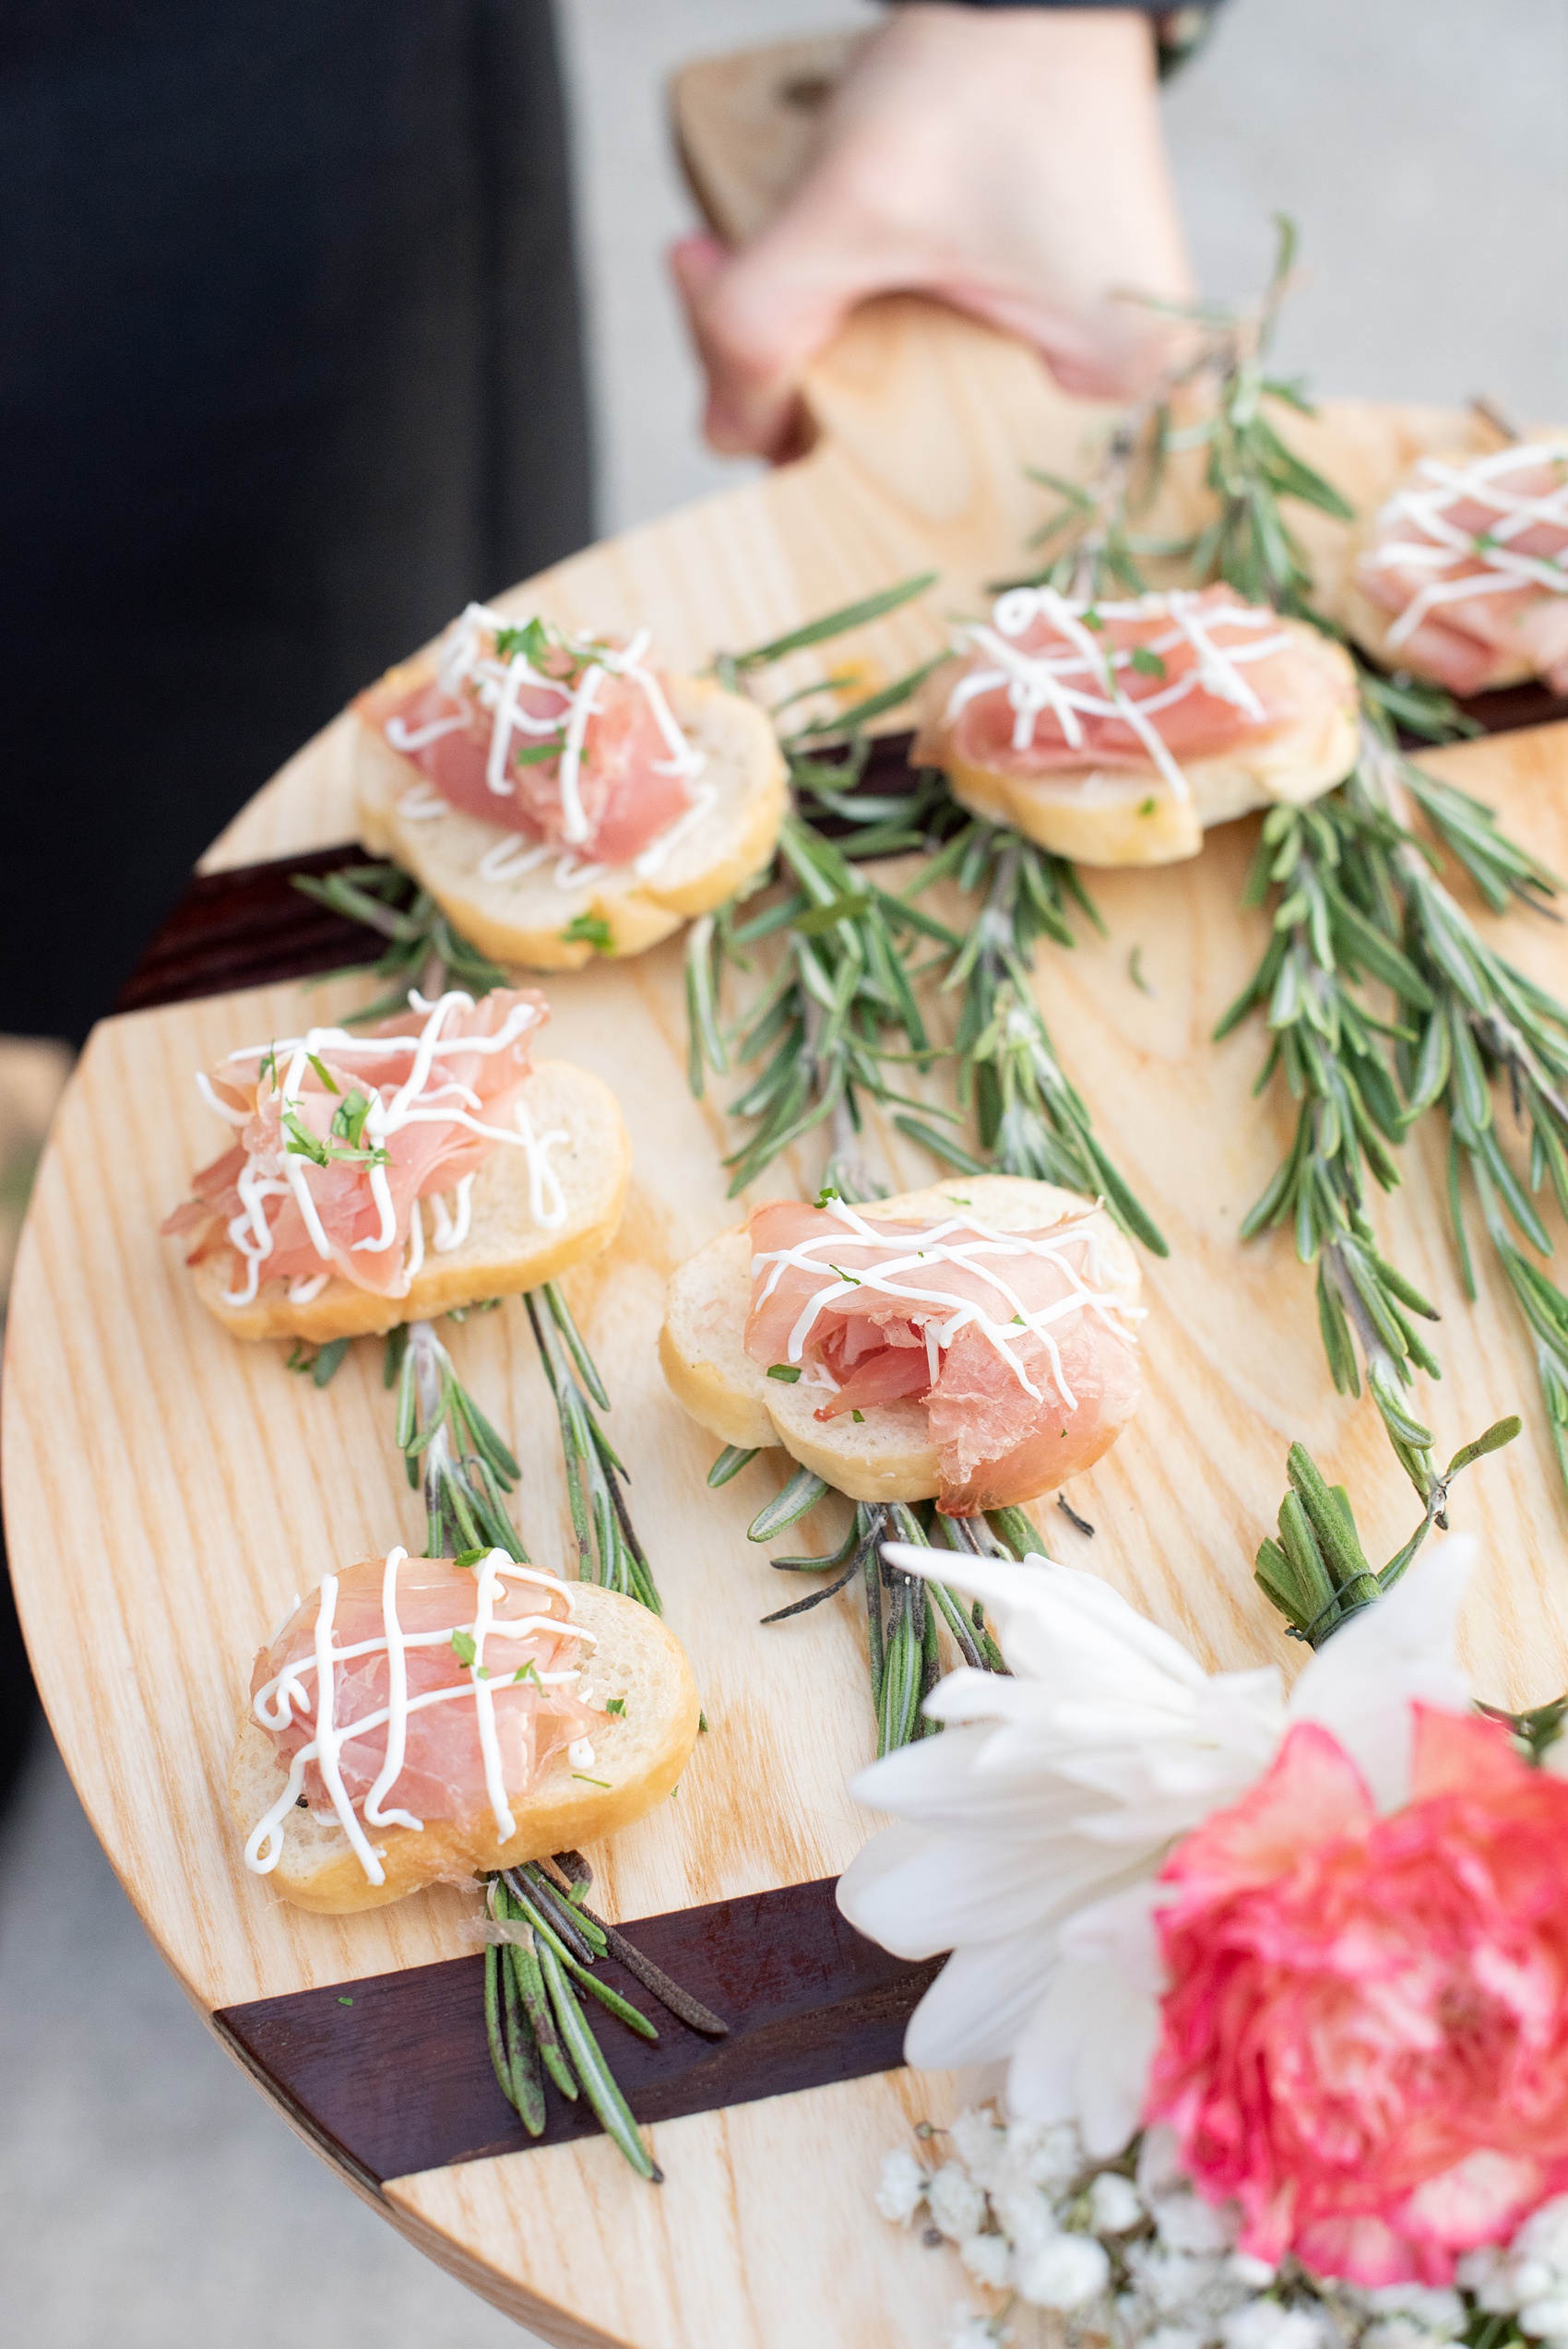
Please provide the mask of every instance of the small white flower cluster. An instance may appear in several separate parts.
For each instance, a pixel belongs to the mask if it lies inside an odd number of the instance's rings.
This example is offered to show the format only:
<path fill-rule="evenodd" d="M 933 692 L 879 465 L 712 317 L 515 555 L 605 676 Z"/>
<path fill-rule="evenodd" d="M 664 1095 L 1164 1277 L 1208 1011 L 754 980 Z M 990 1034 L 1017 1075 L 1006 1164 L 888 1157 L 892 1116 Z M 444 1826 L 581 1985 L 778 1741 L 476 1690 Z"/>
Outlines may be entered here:
<path fill-rule="evenodd" d="M 1459 2264 L 1459 2282 L 1479 2310 L 1491 2317 L 1513 2317 L 1526 2336 L 1568 2349 L 1568 2196 L 1540 2205 L 1523 2224 L 1506 2250 L 1491 2247 L 1467 2255 Z"/>
<path fill-rule="evenodd" d="M 886 2156 L 875 2201 L 884 2218 L 906 2225 L 923 2211 L 929 2239 L 953 2242 L 974 2282 L 1008 2297 L 999 2313 L 958 2312 L 949 2349 L 988 2349 L 1021 2340 L 1016 2327 L 1026 2309 L 1050 2310 L 1065 2320 L 1067 2342 L 1104 2340 L 1117 2349 L 1444 2349 L 1463 2335 L 1478 2311 L 1515 2321 L 1499 2330 L 1500 2343 L 1518 2331 L 1553 2349 L 1568 2349 L 1568 2196 L 1533 2213 L 1507 2250 L 1475 2253 L 1460 2265 L 1460 2291 L 1408 2284 L 1367 2290 L 1311 2277 L 1293 2260 L 1278 2271 L 1236 2249 L 1237 2213 L 1204 2202 L 1177 2167 L 1168 2131 L 1146 2132 L 1132 2157 L 1103 2166 L 1088 2160 L 1072 2125 L 1002 2124 L 991 2110 L 963 2112 L 946 2133 L 950 2157 L 932 2167 L 904 2150 Z"/>

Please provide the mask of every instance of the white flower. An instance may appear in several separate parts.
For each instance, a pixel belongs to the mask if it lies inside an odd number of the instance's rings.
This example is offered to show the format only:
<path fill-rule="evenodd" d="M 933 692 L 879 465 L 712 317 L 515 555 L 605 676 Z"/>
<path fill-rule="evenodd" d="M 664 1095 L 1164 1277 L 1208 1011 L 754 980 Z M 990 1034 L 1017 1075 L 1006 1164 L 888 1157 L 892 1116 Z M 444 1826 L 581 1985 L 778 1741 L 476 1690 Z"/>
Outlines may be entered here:
<path fill-rule="evenodd" d="M 1521 2225 L 1511 2247 L 1515 2255 L 1543 2261 L 1560 2275 L 1568 2275 L 1568 2196 L 1560 2196 L 1539 2206 Z M 1568 1738 L 1562 1741 L 1565 1768 L 1568 1768 Z"/>
<path fill-rule="evenodd" d="M 1137 2225 L 1145 2213 L 1142 2199 L 1130 2180 L 1116 2173 L 1107 2171 L 1095 2178 L 1089 2193 L 1089 2212 L 1094 2232 L 1102 2235 L 1120 2235 Z"/>
<path fill-rule="evenodd" d="M 998 2335 L 996 2328 L 992 2320 L 974 2311 L 961 2310 L 957 2315 L 948 2339 L 948 2349 L 996 2349 Z"/>
<path fill-rule="evenodd" d="M 955 2241 L 978 2233 L 986 2218 L 986 2198 L 982 2189 L 958 2163 L 946 2163 L 926 2182 L 926 2201 L 931 2222 L 945 2236 Z"/>
<path fill-rule="evenodd" d="M 1037 2122 L 1014 2120 L 1007 2128 L 1004 2160 L 1011 2172 L 1040 2188 L 1062 2188 L 1075 2181 L 1085 2165 L 1085 2152 L 1076 2128 L 1070 2122 L 1043 2125 Z"/>
<path fill-rule="evenodd" d="M 1233 2250 L 1226 2263 L 1226 2274 L 1236 2284 L 1249 2291 L 1260 2291 L 1266 2288 L 1274 2280 L 1277 2271 L 1274 2264 L 1246 2253 Z"/>
<path fill-rule="evenodd" d="M 1004 2290 L 1010 2281 L 1012 2260 L 1010 2248 L 1004 2236 L 999 2234 L 976 2233 L 960 2241 L 957 2248 L 965 2267 L 977 2282 L 995 2290 Z"/>
<path fill-rule="evenodd" d="M 1422 2332 L 1443 2338 L 1455 2338 L 1467 2328 L 1467 2313 L 1458 2293 L 1447 2288 L 1425 2285 L 1412 2280 L 1363 2290 L 1360 2296 L 1366 2306 L 1380 2316 L 1397 2316 L 1412 2321 Z"/>
<path fill-rule="evenodd" d="M 927 2189 L 927 2173 L 907 2150 L 900 2150 L 888 2153 L 884 2160 L 874 2200 L 876 2209 L 884 2218 L 897 2224 L 909 2224 L 922 2199 Z"/>
<path fill-rule="evenodd" d="M 1411 1698 L 1463 1712 L 1469 1694 L 1453 1659 L 1454 1620 L 1476 1545 L 1458 1536 L 1438 1546 L 1388 1596 L 1341 1629 L 1306 1667 L 1287 1709 L 1276 1669 L 1212 1675 L 1097 1576 L 1033 1557 L 1021 1567 L 889 1544 L 885 1555 L 906 1572 L 938 1573 L 990 1608 L 1012 1678 L 960 1669 L 933 1691 L 925 1710 L 952 1726 L 861 1772 L 852 1791 L 898 1822 L 873 1837 L 839 1881 L 839 1906 L 858 1928 L 906 1959 L 954 1952 L 910 2021 L 904 2052 L 916 2068 L 1007 2060 L 1009 2108 L 1024 2121 L 1076 2121 L 1090 2156 L 1111 2157 L 1126 2145 L 1141 2116 L 1158 2029 L 1158 1871 L 1173 1844 L 1244 1792 L 1270 1764 L 1289 1722 L 1317 1719 L 1339 1738 L 1386 1806 L 1404 1798 Z"/>
<path fill-rule="evenodd" d="M 1230 2313 L 1221 2321 L 1221 2337 L 1227 2349 L 1323 2349 L 1326 2331 L 1323 2319 L 1304 2308 L 1288 2309 L 1266 2298 L 1255 2298 Z"/>
<path fill-rule="evenodd" d="M 1110 2282 L 1110 2260 L 1102 2246 L 1091 2236 L 1080 2234 L 1059 2233 L 1015 2263 L 1014 2282 L 1020 2296 L 1033 2305 L 1063 2311 L 1078 2308 L 1101 2295 Z"/>
<path fill-rule="evenodd" d="M 1397 2315 L 1376 2321 L 1368 2327 L 1361 2337 L 1360 2349 L 1441 2349 L 1444 2337 L 1427 2331 L 1411 2318 Z"/>
<path fill-rule="evenodd" d="M 1206 2333 L 1178 2325 L 1158 2325 L 1142 2337 L 1142 2349 L 1203 2349 Z"/>
<path fill-rule="evenodd" d="M 1217 2263 L 1179 2253 L 1139 2245 L 1129 2253 L 1128 2263 L 1139 2290 L 1155 2310 L 1177 2316 L 1190 2313 L 1207 2299 L 1222 2272 Z"/>
<path fill-rule="evenodd" d="M 995 2176 L 1000 2162 L 1007 2147 L 1007 2135 L 991 2111 L 971 2109 L 960 2113 L 951 2124 L 947 2134 L 954 2152 L 980 2186 L 989 2187 Z"/>
<path fill-rule="evenodd" d="M 1568 2296 L 1560 2292 L 1553 2296 L 1529 2301 L 1518 2310 L 1520 2329 L 1528 2336 L 1554 2341 L 1568 2339 Z"/>
<path fill-rule="evenodd" d="M 1161 2243 L 1176 2252 L 1212 2256 L 1231 2249 L 1239 2222 L 1233 2210 L 1215 2208 L 1189 2190 L 1152 2197 L 1150 2208 Z"/>
<path fill-rule="evenodd" d="M 1456 2281 L 1466 2290 L 1473 2294 L 1480 2308 L 1487 2313 L 1510 2313 L 1516 2305 L 1512 2287 L 1511 2265 L 1505 2254 L 1496 2246 L 1483 2246 L 1463 2256 L 1456 2264 Z"/>

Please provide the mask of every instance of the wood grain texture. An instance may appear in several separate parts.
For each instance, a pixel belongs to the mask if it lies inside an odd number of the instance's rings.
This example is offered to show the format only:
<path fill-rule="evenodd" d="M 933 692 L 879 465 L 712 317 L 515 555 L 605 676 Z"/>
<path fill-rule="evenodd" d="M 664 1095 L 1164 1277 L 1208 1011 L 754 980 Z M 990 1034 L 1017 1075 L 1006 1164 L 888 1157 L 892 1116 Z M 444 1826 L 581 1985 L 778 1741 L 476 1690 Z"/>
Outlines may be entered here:
<path fill-rule="evenodd" d="M 101 1026 L 67 1094 L 18 1256 L 6 1373 L 6 1511 L 22 1612 L 54 1730 L 94 1824 L 160 1948 L 203 2010 L 457 1955 L 463 1900 L 449 1891 L 343 1921 L 292 1914 L 244 1871 L 220 1799 L 222 1766 L 253 1651 L 293 1595 L 330 1566 L 416 1532 L 374 1346 L 358 1347 L 325 1394 L 283 1372 L 280 1347 L 238 1346 L 206 1318 L 157 1222 L 218 1138 L 189 1082 L 196 1064 L 362 1000 L 353 980 L 308 997 L 292 986 L 143 1011 Z M 1039 999 L 1108 1147 L 1163 1223 L 1173 1255 L 1148 1269 L 1147 1398 L 1134 1429 L 1072 1497 L 1099 1532 L 1091 1543 L 1049 1514 L 1055 1553 L 1098 1571 L 1216 1664 L 1294 1659 L 1250 1576 L 1295 1436 L 1353 1489 L 1372 1548 L 1393 1549 L 1412 1513 L 1372 1410 L 1333 1397 L 1319 1357 L 1310 1285 L 1280 1237 L 1240 1250 L 1234 1233 L 1282 1147 L 1285 1107 L 1250 1100 L 1258 1036 L 1206 1040 L 1259 949 L 1262 923 L 1235 910 L 1254 828 L 1225 828 L 1194 863 L 1096 884 L 1110 936 L 1042 960 Z M 632 1207 L 617 1247 L 566 1287 L 611 1383 L 637 1515 L 713 1724 L 675 1798 L 594 1858 L 612 1916 L 673 1908 L 837 1871 L 867 1833 L 844 1783 L 873 1746 L 860 1631 L 847 1598 L 775 1631 L 757 1626 L 781 1588 L 742 1528 L 782 1471 L 769 1459 L 716 1496 L 703 1488 L 711 1448 L 663 1393 L 652 1347 L 667 1270 L 731 1217 L 718 1157 L 734 1135 L 686 1093 L 678 945 L 554 982 L 551 1048 L 599 1071 L 623 1099 L 637 1156 Z M 876 2165 L 913 2118 L 944 2118 L 978 2083 L 897 2074 L 657 2125 L 667 2186 L 650 2193 L 601 2140 L 415 2175 L 387 2186 L 388 2214 L 434 2258 L 555 2341 L 667 2349 L 792 2349 L 800 2342 L 935 2349 L 963 2284 L 948 2254 L 927 2254 L 870 2211 Z M 822 438 L 802 463 L 582 554 L 504 600 L 605 630 L 653 624 L 665 660 L 692 667 L 931 564 L 940 591 L 855 645 L 869 686 L 934 649 L 944 615 L 1016 564 L 1045 503 L 1022 467 L 1077 468 L 1104 417 L 1057 394 L 1030 355 L 952 315 L 897 300 L 861 315 L 808 386 Z M 1518 1702 L 1555 1693 L 1568 1667 L 1562 1506 L 1537 1414 L 1532 1360 L 1490 1273 L 1474 1310 L 1460 1298 L 1442 1210 L 1439 1139 L 1422 1133 L 1406 1153 L 1406 1187 L 1376 1212 L 1394 1257 L 1440 1302 L 1444 1384 L 1420 1392 L 1445 1448 L 1516 1405 L 1530 1422 L 1526 1441 L 1466 1480 L 1455 1516 L 1486 1536 L 1487 1563 L 1465 1615 L 1465 1646 L 1482 1692 Z M 564 1557 L 566 1510 L 546 1400 L 517 1306 L 452 1333 L 461 1369 L 525 1462 L 518 1515 L 536 1556 Z M 213 871 L 310 851 L 353 836 L 345 718 L 304 748 L 214 845 Z M 1438 765 L 1489 797 L 1549 863 L 1568 871 L 1568 729 L 1557 726 L 1444 753 Z M 1370 480 L 1390 450 L 1453 433 L 1462 420 L 1335 403 L 1312 430 L 1331 472 Z M 1506 925 L 1507 951 L 1560 990 L 1568 987 L 1564 933 L 1521 919 Z M 682 111 L 693 175 L 735 209 L 744 168 L 696 160 L 726 127 Z M 878 1127 L 869 1146 L 892 1183 L 930 1179 L 922 1154 Z M 809 1147 L 773 1170 L 773 1190 L 814 1187 L 820 1162 Z M 755 218 L 788 181 L 776 153 Z M 1127 976 L 1136 943 L 1152 997 Z M 804 655 L 785 683 L 821 672 Z"/>

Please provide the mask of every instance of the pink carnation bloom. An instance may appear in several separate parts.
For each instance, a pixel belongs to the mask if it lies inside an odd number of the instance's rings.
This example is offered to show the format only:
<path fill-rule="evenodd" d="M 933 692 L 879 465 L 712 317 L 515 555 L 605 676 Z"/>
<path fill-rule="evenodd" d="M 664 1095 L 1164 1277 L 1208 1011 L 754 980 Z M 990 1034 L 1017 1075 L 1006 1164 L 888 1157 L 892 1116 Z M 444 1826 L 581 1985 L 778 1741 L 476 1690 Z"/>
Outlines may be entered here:
<path fill-rule="evenodd" d="M 1175 2128 L 1184 2166 L 1209 2200 L 1235 2200 L 1243 2215 L 1241 2248 L 1275 2263 L 1291 2250 L 1314 2272 L 1370 2286 L 1411 2279 L 1448 2284 L 1463 2250 L 1508 2238 L 1532 2207 L 1568 2187 L 1568 1785 L 1519 1761 L 1501 1726 L 1414 1705 L 1410 1801 L 1381 1818 L 1361 1774 L 1334 1735 L 1311 1721 L 1291 1728 L 1265 1777 L 1180 1844 L 1161 1873 L 1172 1892 L 1158 1918 L 1169 1980 L 1146 2118 Z"/>

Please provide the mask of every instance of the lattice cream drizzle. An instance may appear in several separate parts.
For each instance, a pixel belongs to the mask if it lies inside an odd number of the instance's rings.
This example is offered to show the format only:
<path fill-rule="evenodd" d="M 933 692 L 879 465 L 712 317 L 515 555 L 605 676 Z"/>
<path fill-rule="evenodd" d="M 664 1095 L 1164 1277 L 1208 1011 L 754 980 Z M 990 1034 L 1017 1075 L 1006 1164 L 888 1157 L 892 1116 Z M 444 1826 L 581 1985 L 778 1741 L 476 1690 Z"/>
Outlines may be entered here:
<path fill-rule="evenodd" d="M 787 1249 L 754 1254 L 753 1279 L 770 1266 L 757 1306 L 770 1299 L 787 1267 L 813 1271 L 826 1267 L 836 1275 L 806 1302 L 789 1336 L 786 1359 L 799 1365 L 819 1313 L 866 1289 L 909 1306 L 911 1319 L 921 1321 L 932 1384 L 940 1373 L 940 1357 L 963 1327 L 975 1326 L 1002 1358 L 1027 1394 L 1037 1402 L 1044 1399 L 1013 1348 L 1020 1336 L 1034 1335 L 1044 1345 L 1061 1398 L 1070 1411 L 1077 1406 L 1064 1376 L 1052 1325 L 1087 1310 L 1125 1343 L 1136 1343 L 1132 1324 L 1144 1316 L 1102 1285 L 1101 1240 L 1092 1206 L 1039 1238 L 999 1229 L 957 1214 L 914 1233 L 890 1233 L 861 1216 L 847 1202 L 835 1199 L 826 1208 L 843 1228 L 843 1233 L 819 1233 Z M 1046 1260 L 1059 1266 L 1070 1284 L 1068 1295 L 1049 1305 L 1030 1310 L 996 1265 L 1009 1259 Z M 981 1306 L 944 1289 L 902 1277 L 943 1262 L 963 1266 L 994 1288 L 1006 1309 L 1006 1320 L 994 1319 Z M 831 1249 L 835 1257 L 867 1248 L 896 1252 L 885 1263 L 869 1263 L 847 1279 L 819 1252 Z M 1087 1251 L 1086 1274 L 1075 1269 L 1063 1252 L 1074 1247 Z M 956 1243 L 952 1233 L 969 1235 Z"/>
<path fill-rule="evenodd" d="M 392 1089 L 374 1084 L 361 1140 L 368 1157 L 407 1125 L 422 1123 L 454 1124 L 493 1144 L 522 1147 L 529 1157 L 530 1216 L 542 1228 L 555 1229 L 566 1220 L 567 1202 L 548 1152 L 571 1139 L 565 1127 L 537 1134 L 525 1105 L 517 1104 L 512 1128 L 486 1124 L 471 1113 L 482 1106 L 480 1096 L 454 1077 L 436 1083 L 445 1054 L 492 1056 L 514 1045 L 540 1022 L 540 1014 L 533 1003 L 514 1005 L 501 1028 L 491 1035 L 443 1038 L 442 1029 L 454 1009 L 473 1010 L 473 997 L 454 989 L 432 1003 L 413 989 L 409 1005 L 426 1021 L 419 1036 L 359 1038 L 339 1027 L 319 1027 L 276 1044 L 236 1049 L 223 1063 L 272 1062 L 283 1120 L 298 1114 L 306 1071 L 325 1055 L 342 1064 L 413 1056 L 409 1075 Z M 290 1287 L 290 1302 L 308 1303 L 328 1281 L 335 1259 L 309 1186 L 309 1158 L 282 1149 L 251 1154 L 236 1183 L 244 1209 L 226 1228 L 230 1244 L 247 1264 L 246 1286 L 224 1296 L 232 1307 L 249 1303 L 258 1292 L 262 1266 L 274 1249 L 266 1202 L 293 1194 L 312 1245 L 327 1270 Z M 397 1240 L 397 1215 L 384 1165 L 368 1162 L 362 1170 L 379 1217 L 377 1232 L 350 1245 L 355 1252 L 384 1253 Z M 455 1251 L 468 1236 L 471 1206 L 471 1174 L 455 1187 L 455 1211 L 434 1201 L 434 1248 L 439 1254 Z M 412 1201 L 403 1292 L 424 1261 L 424 1233 L 420 1200 Z M 204 1072 L 196 1072 L 196 1085 L 208 1107 L 232 1126 L 244 1129 L 253 1114 L 222 1101 Z"/>
<path fill-rule="evenodd" d="M 546 1571 L 515 1562 L 496 1548 L 477 1564 L 475 1614 L 470 1623 L 410 1633 L 402 1631 L 397 1608 L 397 1574 L 408 1553 L 398 1546 L 386 1558 L 382 1588 L 383 1636 L 342 1647 L 332 1644 L 339 1578 L 329 1573 L 320 1584 L 313 1654 L 290 1662 L 255 1694 L 253 1715 L 268 1731 L 280 1731 L 314 1709 L 303 1677 L 314 1673 L 320 1693 L 315 1737 L 294 1754 L 284 1790 L 255 1827 L 245 1845 L 245 1864 L 255 1874 L 270 1873 L 282 1858 L 284 1821 L 299 1800 L 308 1763 L 316 1761 L 335 1813 L 370 1883 L 383 1884 L 386 1874 L 344 1786 L 339 1758 L 344 1743 L 386 1726 L 386 1760 L 362 1807 L 365 1823 L 422 1832 L 423 1821 L 385 1804 L 404 1767 L 409 1715 L 437 1704 L 471 1700 L 476 1708 L 487 1792 L 500 1845 L 517 1832 L 504 1780 L 494 1707 L 494 1682 L 484 1675 L 486 1640 L 518 1643 L 540 1632 L 594 1644 L 594 1634 L 551 1614 L 497 1619 L 495 1605 L 502 1583 L 540 1585 L 565 1599 L 569 1618 L 573 1601 L 569 1587 Z M 388 1658 L 388 1703 L 349 1724 L 336 1722 L 337 1667 L 381 1652 Z M 452 1687 L 408 1694 L 406 1654 L 410 1647 L 451 1648 L 455 1633 L 467 1633 L 473 1650 L 467 1681 Z M 543 1689 L 578 1680 L 581 1667 L 532 1674 Z M 592 1747 L 578 1739 L 567 1750 L 574 1767 L 591 1767 Z"/>
<path fill-rule="evenodd" d="M 1532 587 L 1556 594 L 1568 593 L 1568 569 L 1562 557 L 1568 546 L 1568 439 L 1512 445 L 1461 466 L 1435 457 L 1423 458 L 1415 470 L 1428 487 L 1406 486 L 1384 507 L 1379 522 L 1391 527 L 1408 521 L 1421 536 L 1390 540 L 1369 551 L 1362 558 L 1365 567 L 1447 574 L 1457 564 L 1483 565 L 1458 577 L 1434 577 L 1422 587 L 1387 630 L 1387 644 L 1394 648 L 1406 642 L 1431 612 L 1443 604 Z M 1558 487 L 1545 495 L 1510 491 L 1504 478 L 1515 470 L 1555 465 L 1561 476 Z M 1525 552 L 1511 543 L 1528 530 L 1544 527 L 1562 531 L 1564 543 L 1555 555 Z M 1497 516 L 1483 534 L 1462 529 L 1450 518 L 1450 509 L 1460 504 L 1478 504 Z"/>
<path fill-rule="evenodd" d="M 1177 800 L 1190 799 L 1186 777 L 1152 720 L 1199 690 L 1229 703 L 1254 723 L 1265 723 L 1267 712 L 1243 674 L 1244 667 L 1288 650 L 1290 641 L 1275 612 L 1237 604 L 1217 608 L 1194 592 L 1178 591 L 1125 601 L 1095 603 L 1068 599 L 1048 586 L 1009 588 L 994 604 L 990 626 L 980 623 L 958 631 L 956 643 L 990 654 L 996 666 L 970 672 L 956 683 L 945 714 L 953 719 L 970 700 L 1003 689 L 1015 714 L 1013 749 L 1026 750 L 1033 743 L 1038 716 L 1049 709 L 1071 749 L 1084 743 L 1083 718 L 1119 718 L 1136 734 Z M 1194 665 L 1181 679 L 1135 697 L 1123 690 L 1118 673 L 1134 669 L 1134 650 L 1159 658 L 1183 645 L 1196 655 Z M 1136 647 L 1101 646 L 1086 622 L 1087 613 L 1104 622 L 1169 617 L 1170 630 Z M 1014 641 L 1042 618 L 1063 639 L 1060 649 L 1026 651 Z M 1255 640 L 1221 645 L 1213 633 L 1222 627 L 1252 632 Z"/>

